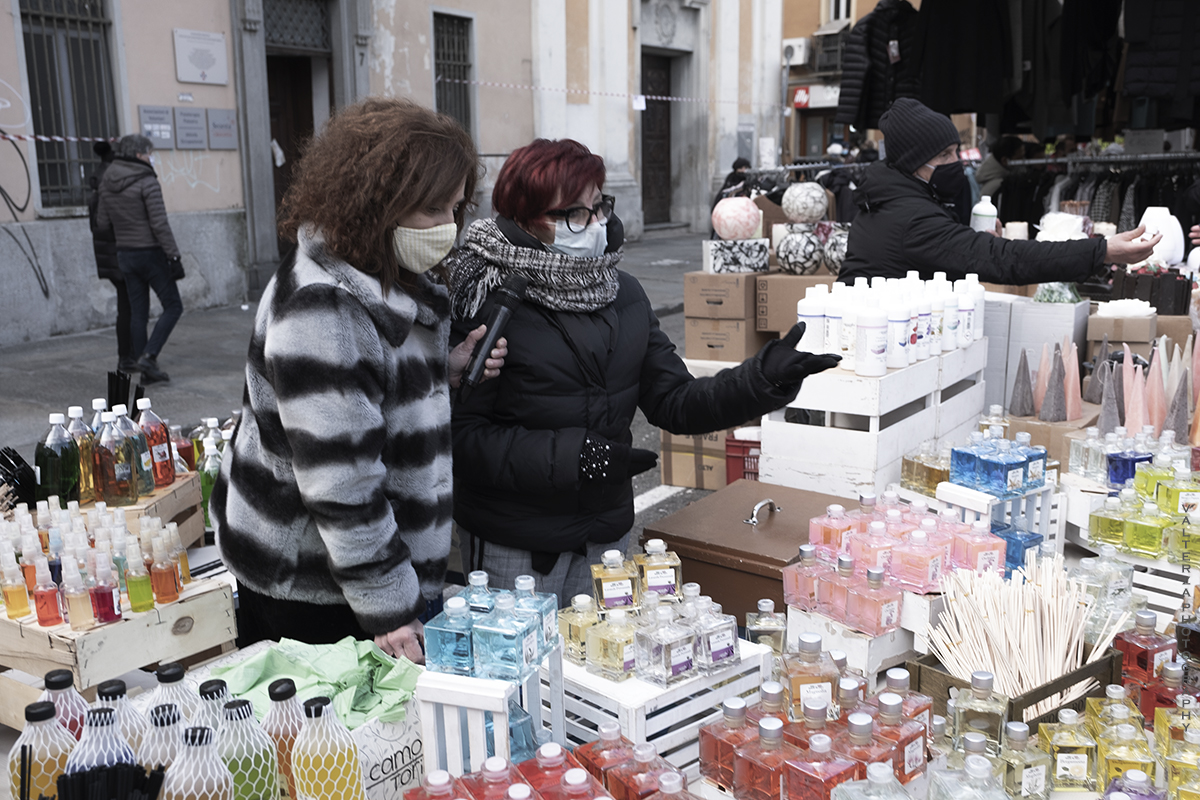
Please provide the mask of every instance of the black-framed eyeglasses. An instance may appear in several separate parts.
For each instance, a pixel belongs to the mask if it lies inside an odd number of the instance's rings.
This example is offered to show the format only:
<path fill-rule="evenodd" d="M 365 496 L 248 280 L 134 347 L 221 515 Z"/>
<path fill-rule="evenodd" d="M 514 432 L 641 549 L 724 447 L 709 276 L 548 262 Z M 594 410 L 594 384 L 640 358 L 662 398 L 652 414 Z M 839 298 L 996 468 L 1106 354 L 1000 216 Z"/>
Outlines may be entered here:
<path fill-rule="evenodd" d="M 602 195 L 600 202 L 593 207 L 579 206 L 563 209 L 552 210 L 545 212 L 548 216 L 565 220 L 568 230 L 574 233 L 582 232 L 594 217 L 610 217 L 615 207 L 615 197 L 610 195 Z"/>

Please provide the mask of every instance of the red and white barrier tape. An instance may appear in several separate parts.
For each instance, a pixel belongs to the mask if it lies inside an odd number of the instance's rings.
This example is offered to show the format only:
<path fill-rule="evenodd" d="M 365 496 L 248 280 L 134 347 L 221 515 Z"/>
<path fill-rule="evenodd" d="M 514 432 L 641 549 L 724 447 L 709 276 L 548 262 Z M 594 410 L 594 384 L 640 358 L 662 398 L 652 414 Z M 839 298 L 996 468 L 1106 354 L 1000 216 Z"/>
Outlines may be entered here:
<path fill-rule="evenodd" d="M 0 133 L 0 140 L 19 141 L 31 141 L 65 143 L 84 142 L 116 142 L 116 138 L 107 138 L 77 137 L 31 134 L 27 135 L 21 134 L 16 134 Z"/>

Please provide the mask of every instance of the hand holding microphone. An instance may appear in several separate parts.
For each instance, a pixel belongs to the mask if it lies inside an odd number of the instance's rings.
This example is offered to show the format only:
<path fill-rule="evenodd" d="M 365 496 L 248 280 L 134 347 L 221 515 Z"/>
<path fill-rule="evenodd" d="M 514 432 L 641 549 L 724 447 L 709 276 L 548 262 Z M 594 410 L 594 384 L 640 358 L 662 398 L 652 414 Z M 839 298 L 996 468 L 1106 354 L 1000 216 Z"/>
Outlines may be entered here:
<path fill-rule="evenodd" d="M 451 352 L 449 360 L 450 384 L 455 387 L 457 377 L 461 376 L 461 383 L 458 387 L 460 401 L 465 401 L 476 386 L 484 380 L 497 376 L 507 353 L 507 343 L 502 337 L 506 325 L 524 298 L 528 281 L 521 276 L 513 275 L 506 279 L 503 285 L 497 290 L 495 306 L 485 326 L 481 326 L 470 333 L 467 338 Z"/>

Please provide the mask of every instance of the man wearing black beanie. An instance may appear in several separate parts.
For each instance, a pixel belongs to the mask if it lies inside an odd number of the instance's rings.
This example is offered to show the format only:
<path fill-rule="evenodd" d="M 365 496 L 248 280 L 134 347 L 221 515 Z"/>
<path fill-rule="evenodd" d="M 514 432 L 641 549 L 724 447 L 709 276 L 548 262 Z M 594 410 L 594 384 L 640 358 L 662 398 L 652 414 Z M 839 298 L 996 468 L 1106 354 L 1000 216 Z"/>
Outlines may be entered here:
<path fill-rule="evenodd" d="M 1009 241 L 991 232 L 978 232 L 959 221 L 967 181 L 958 154 L 960 136 L 949 118 L 910 98 L 900 98 L 881 116 L 879 124 L 885 138 L 886 159 L 871 165 L 854 196 L 860 212 L 851 226 L 846 257 L 838 276 L 841 281 L 852 284 L 856 277 L 903 278 L 912 269 L 927 280 L 940 271 L 953 281 L 975 272 L 983 282 L 1020 285 L 1056 281 L 1084 281 L 1105 263 L 1134 264 L 1149 257 L 1161 234 L 1145 241 L 1134 241 L 1144 233 L 1144 227 L 1108 238 L 1061 242 Z"/>

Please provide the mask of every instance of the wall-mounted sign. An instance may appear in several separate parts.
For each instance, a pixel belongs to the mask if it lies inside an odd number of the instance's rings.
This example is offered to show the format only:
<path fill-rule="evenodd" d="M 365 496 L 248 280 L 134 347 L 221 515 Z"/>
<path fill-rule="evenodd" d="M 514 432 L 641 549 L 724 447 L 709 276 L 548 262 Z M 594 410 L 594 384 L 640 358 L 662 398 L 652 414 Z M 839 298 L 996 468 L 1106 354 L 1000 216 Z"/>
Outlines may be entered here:
<path fill-rule="evenodd" d="M 139 129 L 141 133 L 151 139 L 153 146 L 157 149 L 173 149 L 175 145 L 173 116 L 171 108 L 166 106 L 160 106 L 138 105 Z"/>
<path fill-rule="evenodd" d="M 208 144 L 210 150 L 237 150 L 236 112 L 231 109 L 217 109 L 209 108 L 207 112 L 208 134 Z"/>
<path fill-rule="evenodd" d="M 173 29 L 177 80 L 180 82 L 224 85 L 228 83 L 228 66 L 225 34 L 219 33 L 179 29 Z"/>
<path fill-rule="evenodd" d="M 798 86 L 795 92 L 793 103 L 796 108 L 804 109 L 827 108 L 837 108 L 840 92 L 840 86 L 834 85 L 812 84 L 814 85 Z"/>
<path fill-rule="evenodd" d="M 177 107 L 174 110 L 176 141 L 176 148 L 182 150 L 202 150 L 208 148 L 206 109 L 190 107 Z"/>

